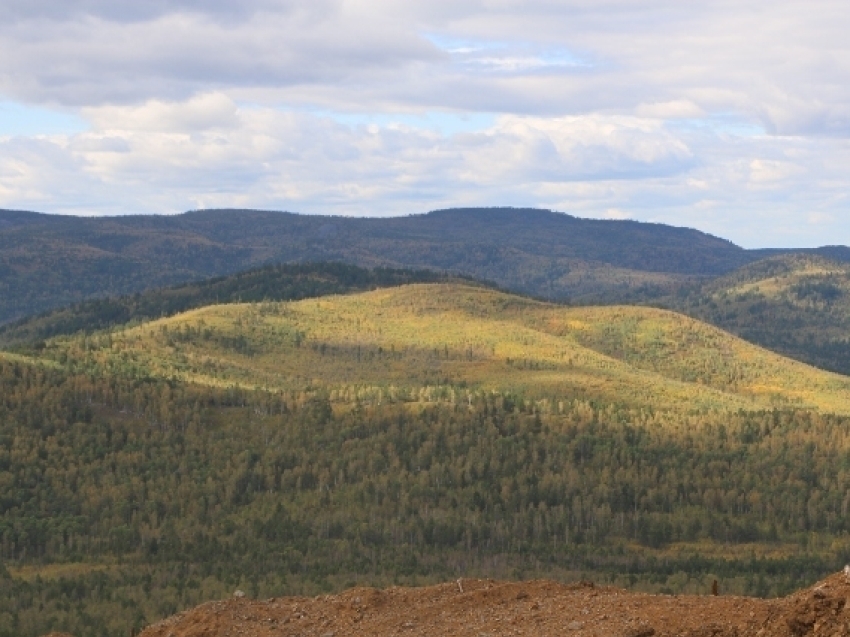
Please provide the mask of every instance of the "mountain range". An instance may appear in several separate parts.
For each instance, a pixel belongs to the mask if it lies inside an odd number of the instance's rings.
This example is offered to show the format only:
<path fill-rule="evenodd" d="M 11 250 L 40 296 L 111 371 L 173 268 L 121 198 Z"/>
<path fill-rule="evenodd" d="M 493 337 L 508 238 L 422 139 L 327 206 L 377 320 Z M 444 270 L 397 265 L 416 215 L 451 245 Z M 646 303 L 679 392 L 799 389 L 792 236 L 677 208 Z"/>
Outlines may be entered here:
<path fill-rule="evenodd" d="M 441 210 L 426 214 L 392 218 L 346 218 L 245 210 L 204 210 L 170 216 L 73 217 L 0 210 L 0 323 L 89 298 L 124 294 L 227 274 L 270 263 L 338 261 L 366 267 L 425 268 L 464 274 L 495 282 L 506 288 L 555 300 L 614 301 L 660 295 L 695 279 L 718 276 L 781 251 L 745 250 L 730 242 L 692 229 L 629 221 L 590 220 L 538 209 L 491 208 Z M 808 251 L 840 261 L 850 261 L 850 248 L 827 247 Z"/>

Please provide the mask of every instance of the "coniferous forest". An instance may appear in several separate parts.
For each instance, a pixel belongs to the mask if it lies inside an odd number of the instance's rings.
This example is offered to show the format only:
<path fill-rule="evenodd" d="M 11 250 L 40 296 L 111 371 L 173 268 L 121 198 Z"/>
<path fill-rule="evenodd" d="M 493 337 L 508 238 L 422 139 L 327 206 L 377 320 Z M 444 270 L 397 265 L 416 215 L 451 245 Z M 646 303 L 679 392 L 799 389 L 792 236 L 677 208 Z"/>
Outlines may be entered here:
<path fill-rule="evenodd" d="M 407 283 L 370 292 L 297 301 L 265 299 L 214 305 L 182 300 L 170 311 L 157 312 L 137 297 L 44 317 L 0 361 L 0 635 L 34 635 L 62 629 L 79 636 L 124 634 L 179 610 L 241 589 L 253 597 L 330 592 L 354 585 L 420 584 L 464 577 L 590 579 L 640 590 L 704 593 L 716 577 L 729 592 L 774 596 L 802 586 L 850 561 L 850 406 L 847 379 L 783 359 L 681 315 L 643 308 L 562 308 L 463 282 L 384 274 L 382 279 L 340 271 L 326 281 L 355 281 L 337 292 Z M 106 307 L 97 331 L 75 332 L 74 311 L 96 313 Z M 117 306 L 130 323 L 114 320 Z M 225 301 L 241 300 L 233 288 Z"/>

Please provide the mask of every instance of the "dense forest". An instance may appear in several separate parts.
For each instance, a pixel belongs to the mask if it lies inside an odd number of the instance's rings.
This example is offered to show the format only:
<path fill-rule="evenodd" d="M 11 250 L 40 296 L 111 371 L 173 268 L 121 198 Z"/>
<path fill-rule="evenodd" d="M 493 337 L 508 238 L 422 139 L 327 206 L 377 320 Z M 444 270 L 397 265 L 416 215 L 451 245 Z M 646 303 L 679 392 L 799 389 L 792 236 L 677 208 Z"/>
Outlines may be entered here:
<path fill-rule="evenodd" d="M 18 354 L 0 354 L 0 636 L 32 636 L 63 629 L 80 637 L 122 634 L 197 603 L 230 595 L 238 588 L 253 596 L 316 594 L 355 585 L 419 584 L 461 577 L 592 579 L 642 590 L 705 593 L 715 577 L 728 592 L 774 596 L 804 585 L 850 561 L 850 413 L 847 380 L 776 356 L 678 314 L 647 308 L 567 308 L 455 282 L 408 285 L 355 295 L 208 306 L 166 318 L 51 338 Z"/>
<path fill-rule="evenodd" d="M 647 223 L 582 219 L 544 210 L 503 208 L 445 210 L 397 218 L 346 218 L 244 210 L 205 210 L 172 216 L 72 217 L 0 210 L 0 323 L 89 299 L 127 294 L 232 273 L 271 263 L 338 261 L 368 267 L 423 268 L 460 273 L 495 282 L 509 289 L 552 299 L 595 299 L 618 300 L 659 296 L 696 277 L 717 276 L 762 258 L 768 253 L 744 250 L 725 240 L 690 229 Z M 826 248 L 831 258 L 850 260 L 848 248 Z"/>
<path fill-rule="evenodd" d="M 544 413 L 521 396 L 478 392 L 453 401 L 451 391 L 417 403 L 386 400 L 382 405 L 332 402 L 322 392 L 290 394 L 205 388 L 160 380 L 93 378 L 7 360 L 0 365 L 0 477 L 0 634 L 10 637 L 63 629 L 78 635 L 112 635 L 241 587 L 253 596 L 322 592 L 353 584 L 418 583 L 462 575 L 586 577 L 652 590 L 704 590 L 706 577 L 722 577 L 727 591 L 766 595 L 786 592 L 850 560 L 847 510 L 850 473 L 850 419 L 795 411 L 669 416 L 574 400 L 559 414 Z"/>

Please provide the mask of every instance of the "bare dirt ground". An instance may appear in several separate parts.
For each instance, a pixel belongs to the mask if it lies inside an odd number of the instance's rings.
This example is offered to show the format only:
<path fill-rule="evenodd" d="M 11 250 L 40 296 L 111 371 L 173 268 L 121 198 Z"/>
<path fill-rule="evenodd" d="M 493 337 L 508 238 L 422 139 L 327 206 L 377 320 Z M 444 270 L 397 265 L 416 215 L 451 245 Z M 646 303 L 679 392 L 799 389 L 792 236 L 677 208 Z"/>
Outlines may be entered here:
<path fill-rule="evenodd" d="M 257 601 L 241 597 L 205 604 L 145 628 L 139 637 L 343 637 L 348 635 L 421 637 L 446 636 L 480 637 L 535 636 L 663 637 L 668 636 L 709 637 L 789 637 L 850 635 L 850 579 L 842 572 L 783 599 L 767 600 L 728 596 L 693 596 L 640 594 L 586 583 L 571 586 L 543 580 L 517 583 L 470 579 L 430 587 L 386 589 L 356 588 L 342 593 L 312 598 L 288 597 Z"/>

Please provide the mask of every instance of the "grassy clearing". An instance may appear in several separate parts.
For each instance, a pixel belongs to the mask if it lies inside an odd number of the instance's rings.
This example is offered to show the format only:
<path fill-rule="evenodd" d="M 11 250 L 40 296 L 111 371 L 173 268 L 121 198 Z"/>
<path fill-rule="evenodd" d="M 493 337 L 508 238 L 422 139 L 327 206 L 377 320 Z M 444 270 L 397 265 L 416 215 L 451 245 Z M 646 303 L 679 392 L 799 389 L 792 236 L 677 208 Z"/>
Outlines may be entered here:
<path fill-rule="evenodd" d="M 14 577 L 30 583 L 38 578 L 42 580 L 56 580 L 62 578 L 74 578 L 98 572 L 108 572 L 117 571 L 119 567 L 105 564 L 79 562 L 77 563 L 31 564 L 8 568 L 9 573 Z"/>

